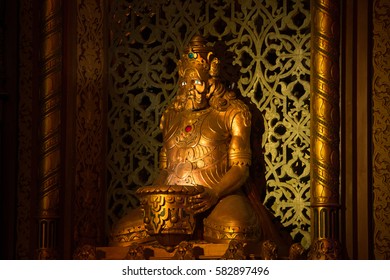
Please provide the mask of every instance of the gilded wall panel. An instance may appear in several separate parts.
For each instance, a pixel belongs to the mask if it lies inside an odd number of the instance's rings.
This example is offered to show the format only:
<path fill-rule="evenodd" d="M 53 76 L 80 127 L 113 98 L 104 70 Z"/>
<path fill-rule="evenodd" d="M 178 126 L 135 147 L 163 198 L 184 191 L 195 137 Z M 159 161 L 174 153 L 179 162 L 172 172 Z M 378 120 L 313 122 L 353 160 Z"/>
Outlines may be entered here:
<path fill-rule="evenodd" d="M 389 212 L 390 190 L 390 160 L 389 156 L 390 152 L 390 119 L 389 115 L 390 107 L 390 82 L 389 78 L 390 66 L 390 36 L 389 32 L 390 12 L 390 1 L 386 0 L 375 0 L 373 3 L 373 40 L 372 65 L 373 69 L 372 92 L 372 145 L 373 149 L 372 154 L 373 190 L 374 194 L 373 201 L 374 231 L 373 235 L 374 241 L 374 254 L 376 259 L 390 259 L 390 221 Z"/>
<path fill-rule="evenodd" d="M 104 239 L 104 230 L 102 224 L 102 213 L 97 209 L 102 209 L 101 205 L 103 200 L 105 187 L 104 161 L 105 147 L 104 131 L 106 127 L 105 122 L 106 117 L 105 112 L 106 94 L 104 88 L 104 67 L 105 63 L 104 58 L 104 0 L 77 0 L 77 84 L 75 130 L 76 137 L 75 142 L 76 162 L 75 166 L 74 217 L 74 240 L 77 246 L 81 246 L 85 244 L 95 245 Z"/>
<path fill-rule="evenodd" d="M 109 99 L 108 126 L 109 130 L 107 215 L 109 226 L 122 216 L 128 209 L 136 206 L 138 202 L 133 192 L 138 186 L 151 184 L 158 168 L 158 153 L 161 142 L 161 135 L 158 126 L 160 117 L 165 107 L 175 94 L 177 89 L 176 63 L 183 47 L 194 34 L 199 33 L 208 38 L 224 64 L 224 77 L 229 86 L 251 100 L 263 117 L 264 131 L 261 144 L 264 153 L 256 155 L 264 160 L 267 184 L 266 189 L 265 204 L 291 233 L 294 238 L 305 246 L 309 245 L 310 211 L 309 207 L 310 195 L 309 189 L 310 167 L 309 161 L 310 147 L 309 111 L 310 79 L 310 9 L 308 0 L 260 1 L 177 1 L 155 1 L 151 0 L 137 1 L 111 1 L 109 21 L 110 34 L 109 55 Z"/>

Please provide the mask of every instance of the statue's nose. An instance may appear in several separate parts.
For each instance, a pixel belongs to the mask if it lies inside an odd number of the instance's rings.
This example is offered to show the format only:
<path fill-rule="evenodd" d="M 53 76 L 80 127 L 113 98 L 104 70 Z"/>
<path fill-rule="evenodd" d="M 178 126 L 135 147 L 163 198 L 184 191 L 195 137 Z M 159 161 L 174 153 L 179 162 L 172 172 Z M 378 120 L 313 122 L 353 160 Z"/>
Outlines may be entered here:
<path fill-rule="evenodd" d="M 194 86 L 190 86 L 188 89 L 188 96 L 190 97 L 194 97 L 195 95 L 195 87 Z"/>

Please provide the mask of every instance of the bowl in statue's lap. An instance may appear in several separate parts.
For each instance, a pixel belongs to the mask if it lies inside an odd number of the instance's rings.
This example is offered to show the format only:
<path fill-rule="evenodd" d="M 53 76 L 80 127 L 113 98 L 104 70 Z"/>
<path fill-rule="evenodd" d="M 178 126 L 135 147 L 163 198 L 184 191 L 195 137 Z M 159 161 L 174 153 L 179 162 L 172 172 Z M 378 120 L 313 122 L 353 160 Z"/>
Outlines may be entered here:
<path fill-rule="evenodd" d="M 204 190 L 202 186 L 183 186 L 173 185 L 171 186 L 164 185 L 160 186 L 150 186 L 140 187 L 137 191 L 144 214 L 144 219 L 145 227 L 150 235 L 155 237 L 160 244 L 166 246 L 174 246 L 185 240 L 189 239 L 193 233 L 195 226 L 195 220 L 194 215 L 190 209 L 191 205 L 188 200 L 189 197 L 200 193 Z"/>

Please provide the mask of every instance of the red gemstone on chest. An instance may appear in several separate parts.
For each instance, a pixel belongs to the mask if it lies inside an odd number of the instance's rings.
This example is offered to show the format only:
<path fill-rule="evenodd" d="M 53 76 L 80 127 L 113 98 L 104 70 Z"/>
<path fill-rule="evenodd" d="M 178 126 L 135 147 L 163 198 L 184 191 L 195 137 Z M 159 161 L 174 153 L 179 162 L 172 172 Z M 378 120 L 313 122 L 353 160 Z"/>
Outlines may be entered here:
<path fill-rule="evenodd" d="M 185 128 L 186 133 L 187 132 L 190 132 L 192 130 L 192 126 L 191 125 L 187 125 Z"/>

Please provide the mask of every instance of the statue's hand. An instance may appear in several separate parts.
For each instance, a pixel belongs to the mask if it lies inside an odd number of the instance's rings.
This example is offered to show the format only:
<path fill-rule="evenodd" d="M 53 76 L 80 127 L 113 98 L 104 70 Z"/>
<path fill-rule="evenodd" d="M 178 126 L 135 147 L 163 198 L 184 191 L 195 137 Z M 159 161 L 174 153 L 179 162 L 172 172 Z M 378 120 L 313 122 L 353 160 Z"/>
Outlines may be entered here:
<path fill-rule="evenodd" d="M 203 192 L 197 195 L 195 195 L 189 198 L 189 201 L 192 206 L 191 207 L 191 211 L 195 214 L 201 213 L 207 210 L 213 206 L 218 202 L 219 198 L 217 194 L 213 189 L 205 187 Z"/>

